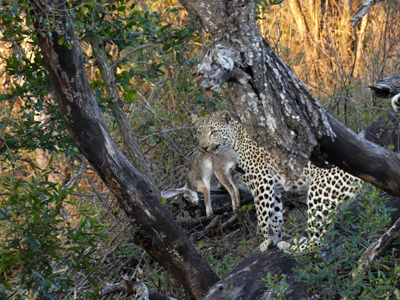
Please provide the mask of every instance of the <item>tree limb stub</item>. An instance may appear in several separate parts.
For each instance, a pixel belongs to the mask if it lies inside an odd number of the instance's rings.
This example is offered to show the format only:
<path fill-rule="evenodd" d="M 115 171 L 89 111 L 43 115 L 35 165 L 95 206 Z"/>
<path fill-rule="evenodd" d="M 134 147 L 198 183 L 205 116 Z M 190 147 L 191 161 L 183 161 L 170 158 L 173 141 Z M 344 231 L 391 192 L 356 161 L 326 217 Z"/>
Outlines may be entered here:
<path fill-rule="evenodd" d="M 400 72 L 398 72 L 393 75 L 383 79 L 369 86 L 374 92 L 376 96 L 376 97 L 380 97 L 385 98 L 392 97 L 400 93 Z"/>
<path fill-rule="evenodd" d="M 291 71 L 275 53 L 269 44 L 260 35 L 254 17 L 254 5 L 252 1 L 201 0 L 194 1 L 180 0 L 181 4 L 194 16 L 213 37 L 213 42 L 207 52 L 203 61 L 193 70 L 193 74 L 201 79 L 200 86 L 206 89 L 215 91 L 221 87 L 224 82 L 228 82 L 228 87 L 224 92 L 231 101 L 241 120 L 246 126 L 249 133 L 258 144 L 267 148 L 276 161 L 282 175 L 289 180 L 294 179 L 302 173 L 303 166 L 308 163 L 310 155 L 322 136 L 334 136 L 320 103 L 311 94 L 301 81 L 293 75 Z"/>
<path fill-rule="evenodd" d="M 38 37 L 48 72 L 57 98 L 60 111 L 69 132 L 81 153 L 85 156 L 117 198 L 129 218 L 139 222 L 140 226 L 137 230 L 142 242 L 140 245 L 167 270 L 193 298 L 199 299 L 218 278 L 191 242 L 162 205 L 159 198 L 152 189 L 150 184 L 145 177 L 134 168 L 116 146 L 108 130 L 86 76 L 81 49 L 73 33 L 72 21 L 69 16 L 63 0 L 53 0 L 44 2 L 38 1 L 31 1 L 32 6 L 36 8 L 33 12 L 37 19 L 35 26 L 38 32 Z M 57 25 L 57 30 L 47 34 L 48 29 L 41 27 L 40 16 L 46 17 L 53 16 Z M 67 39 L 72 41 L 71 49 L 58 44 L 59 34 L 63 34 Z"/>

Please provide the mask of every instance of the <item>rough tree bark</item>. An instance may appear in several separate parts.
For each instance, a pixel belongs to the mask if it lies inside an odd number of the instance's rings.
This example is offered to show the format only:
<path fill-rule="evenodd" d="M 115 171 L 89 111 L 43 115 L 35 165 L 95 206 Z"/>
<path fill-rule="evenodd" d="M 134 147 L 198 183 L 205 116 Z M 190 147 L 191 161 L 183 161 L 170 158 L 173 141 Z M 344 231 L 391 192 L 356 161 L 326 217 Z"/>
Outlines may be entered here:
<path fill-rule="evenodd" d="M 254 19 L 254 3 L 250 0 L 189 0 L 179 0 L 191 16 L 201 24 L 206 31 L 212 35 L 212 42 L 202 62 L 193 70 L 193 74 L 199 78 L 201 87 L 211 90 L 218 90 L 224 83 L 228 82 L 225 93 L 231 101 L 241 120 L 253 138 L 261 145 L 267 148 L 276 161 L 281 173 L 289 180 L 300 174 L 304 165 L 309 161 L 310 155 L 313 162 L 326 160 L 351 173 L 395 195 L 400 195 L 400 183 L 397 179 L 400 174 L 400 158 L 397 154 L 384 150 L 362 139 L 324 111 L 319 103 L 300 80 L 294 76 L 288 67 L 276 54 L 267 41 L 261 37 Z"/>
<path fill-rule="evenodd" d="M 74 36 L 72 22 L 69 16 L 63 0 L 31 1 L 34 9 L 31 13 L 35 16 L 39 42 L 55 93 L 61 114 L 67 127 L 79 150 L 92 165 L 116 197 L 129 218 L 133 221 L 137 220 L 140 225 L 135 234 L 137 243 L 141 246 L 171 274 L 193 298 L 200 299 L 210 287 L 218 278 L 197 250 L 161 203 L 148 180 L 126 159 L 116 146 L 110 135 L 86 76 L 81 50 L 79 43 Z M 57 29 L 48 34 L 49 29 L 41 25 L 40 19 L 54 18 Z M 71 49 L 57 43 L 61 33 L 73 43 Z"/>

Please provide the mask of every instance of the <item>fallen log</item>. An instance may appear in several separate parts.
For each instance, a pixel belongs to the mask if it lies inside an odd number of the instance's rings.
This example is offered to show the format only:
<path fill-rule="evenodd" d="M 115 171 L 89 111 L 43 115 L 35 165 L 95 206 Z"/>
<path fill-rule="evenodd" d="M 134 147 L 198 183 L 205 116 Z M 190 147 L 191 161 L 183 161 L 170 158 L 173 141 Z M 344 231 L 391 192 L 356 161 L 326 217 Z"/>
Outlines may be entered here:
<path fill-rule="evenodd" d="M 214 300 L 237 299 L 247 300 L 262 299 L 271 299 L 277 295 L 269 291 L 262 279 L 266 278 L 269 271 L 272 276 L 276 275 L 279 276 L 286 274 L 286 283 L 293 292 L 288 295 L 294 299 L 300 299 L 309 296 L 307 289 L 307 285 L 296 281 L 297 276 L 292 269 L 298 265 L 295 260 L 283 255 L 281 251 L 276 248 L 274 248 L 263 253 L 257 254 L 247 258 L 243 261 L 232 271 L 230 275 L 224 278 L 212 286 L 210 290 L 202 300 Z"/>
<path fill-rule="evenodd" d="M 212 186 L 211 189 L 211 203 L 214 215 L 221 215 L 225 213 L 232 213 L 232 205 L 230 197 L 227 191 L 223 188 Z M 306 194 L 296 194 L 284 193 L 282 199 L 285 208 L 291 207 L 304 208 L 306 207 Z M 199 205 L 197 206 L 192 205 L 188 208 L 189 212 L 194 212 L 194 214 L 200 217 L 206 215 L 204 200 L 203 194 L 199 194 Z M 241 206 L 247 205 L 251 205 L 254 203 L 254 199 L 250 191 L 244 188 L 240 187 L 240 196 L 241 194 L 240 203 Z"/>

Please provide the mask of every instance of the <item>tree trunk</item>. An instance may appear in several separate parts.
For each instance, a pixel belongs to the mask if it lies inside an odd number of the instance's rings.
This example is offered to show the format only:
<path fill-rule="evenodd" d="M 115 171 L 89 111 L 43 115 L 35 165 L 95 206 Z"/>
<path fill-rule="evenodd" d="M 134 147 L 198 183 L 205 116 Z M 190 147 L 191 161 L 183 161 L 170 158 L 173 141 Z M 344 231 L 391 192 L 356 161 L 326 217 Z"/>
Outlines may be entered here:
<path fill-rule="evenodd" d="M 160 202 L 159 196 L 154 191 L 150 183 L 123 155 L 116 146 L 109 133 L 107 127 L 98 107 L 92 90 L 87 79 L 80 46 L 73 33 L 72 22 L 69 16 L 63 0 L 51 1 L 32 1 L 31 5 L 36 8 L 32 12 L 37 21 L 35 25 L 38 32 L 38 38 L 58 103 L 61 114 L 68 129 L 79 150 L 92 165 L 116 197 L 129 218 L 133 221 L 137 220 L 140 225 L 136 230 L 136 241 L 172 275 L 193 298 L 200 299 L 210 287 L 218 278 L 197 250 Z M 41 18 L 45 19 L 49 16 L 53 16 L 57 25 L 57 30 L 50 33 L 48 27 L 43 26 L 40 22 Z M 71 42 L 71 49 L 58 43 L 60 33 Z"/>
<path fill-rule="evenodd" d="M 308 39 L 309 35 L 309 29 L 304 15 L 299 0 L 289 0 L 288 2 L 294 18 L 299 31 L 300 35 L 302 39 Z M 307 46 L 310 46 L 310 42 L 306 43 Z"/>
<path fill-rule="evenodd" d="M 366 14 L 371 10 L 373 6 L 380 2 L 384 1 L 382 0 L 365 0 L 360 4 L 359 4 L 357 8 L 360 11 L 358 11 L 356 16 L 350 21 L 351 26 L 354 26 L 363 19 Z"/>
<path fill-rule="evenodd" d="M 225 93 L 231 101 L 241 120 L 254 140 L 268 150 L 280 168 L 280 173 L 289 180 L 301 174 L 302 168 L 309 160 L 311 153 L 315 157 L 332 163 L 354 175 L 359 177 L 395 195 L 400 195 L 400 183 L 397 179 L 400 175 L 400 157 L 396 154 L 384 150 L 360 138 L 324 111 L 320 104 L 305 86 L 289 69 L 260 35 L 254 19 L 254 3 L 249 0 L 218 1 L 204 0 L 179 0 L 191 16 L 195 18 L 212 37 L 212 42 L 203 60 L 192 72 L 201 79 L 200 87 L 217 91 L 225 82 L 229 82 Z"/>
<path fill-rule="evenodd" d="M 203 78 L 200 87 L 216 91 L 227 81 L 232 82 L 226 90 L 226 94 L 230 99 L 242 122 L 246 127 L 251 136 L 261 145 L 267 148 L 276 161 L 284 177 L 289 180 L 301 175 L 303 166 L 308 163 L 310 154 L 318 143 L 318 139 L 324 136 L 332 136 L 332 132 L 324 112 L 320 104 L 310 93 L 303 83 L 294 75 L 286 64 L 278 57 L 269 44 L 261 37 L 254 19 L 254 5 L 253 1 L 199 0 L 195 1 L 181 0 L 182 4 L 195 19 L 201 23 L 205 30 L 211 34 L 213 42 L 207 52 L 204 59 L 193 72 L 197 76 Z"/>

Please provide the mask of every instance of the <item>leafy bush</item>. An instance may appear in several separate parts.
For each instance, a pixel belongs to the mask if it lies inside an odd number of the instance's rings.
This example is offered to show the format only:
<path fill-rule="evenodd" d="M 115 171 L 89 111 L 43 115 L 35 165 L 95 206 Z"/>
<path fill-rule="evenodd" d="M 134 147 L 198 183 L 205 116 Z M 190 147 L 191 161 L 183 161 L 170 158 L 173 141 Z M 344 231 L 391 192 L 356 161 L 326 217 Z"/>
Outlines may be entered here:
<path fill-rule="evenodd" d="M 17 179 L 13 177 L 3 176 L 1 185 L 2 191 L 0 205 L 0 273 L 0 284 L 10 291 L 19 283 L 19 287 L 12 293 L 13 297 L 30 291 L 38 299 L 54 299 L 55 294 L 67 292 L 72 283 L 71 276 L 84 269 L 89 278 L 96 269 L 96 264 L 92 256 L 98 242 L 108 237 L 104 225 L 100 223 L 92 208 L 77 202 L 67 200 L 73 189 L 47 181 L 48 173 L 41 174 L 37 171 L 38 175 L 32 176 L 29 180 Z M 72 220 L 68 217 L 68 211 L 73 211 L 79 213 L 79 218 Z M 88 278 L 95 286 L 96 283 Z"/>
<path fill-rule="evenodd" d="M 392 209 L 386 207 L 388 200 L 380 194 L 378 189 L 367 186 L 365 193 L 361 198 L 360 204 L 356 207 L 344 204 L 340 206 L 338 212 L 333 215 L 333 219 L 323 240 L 321 240 L 322 246 L 311 248 L 308 252 L 292 256 L 303 266 L 295 271 L 299 274 L 298 280 L 308 284 L 315 297 L 319 299 L 333 299 L 339 295 L 348 299 L 392 299 L 398 291 L 400 271 L 399 264 L 399 258 L 394 258 L 389 255 L 371 262 L 365 270 L 358 272 L 358 276 L 352 276 L 352 272 L 357 270 L 359 261 L 364 255 L 365 249 L 382 235 L 390 222 L 390 213 Z"/>

